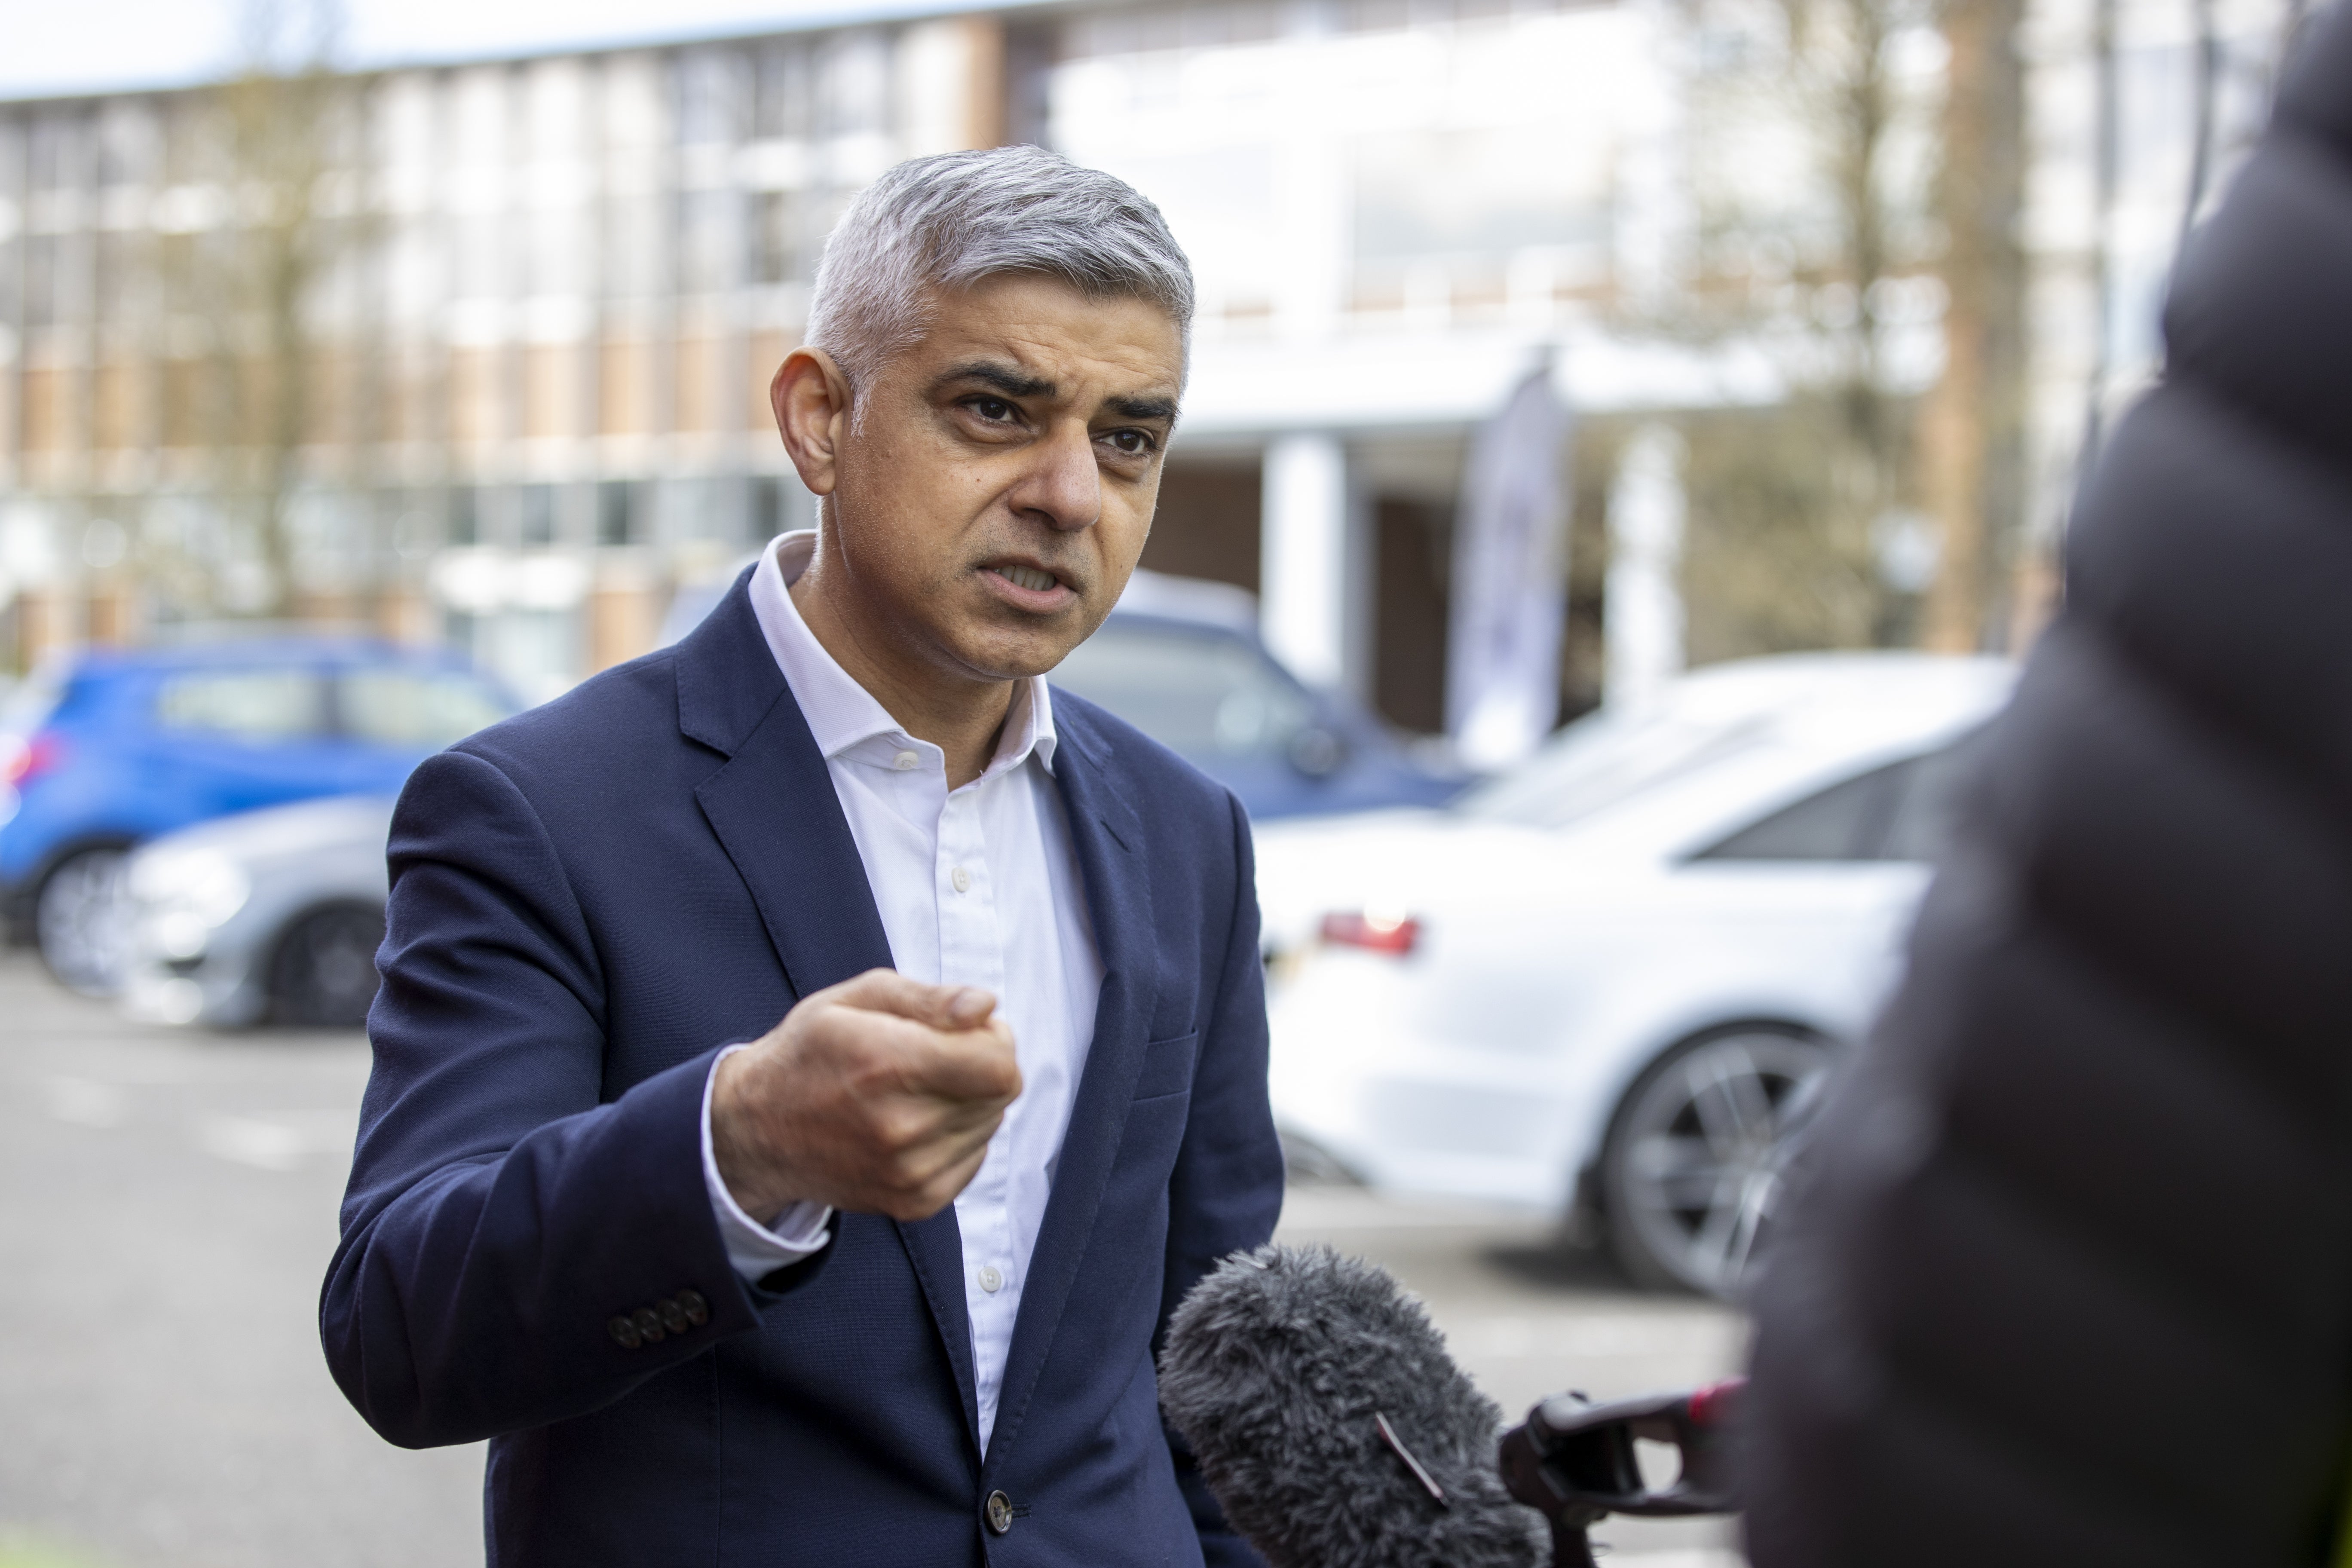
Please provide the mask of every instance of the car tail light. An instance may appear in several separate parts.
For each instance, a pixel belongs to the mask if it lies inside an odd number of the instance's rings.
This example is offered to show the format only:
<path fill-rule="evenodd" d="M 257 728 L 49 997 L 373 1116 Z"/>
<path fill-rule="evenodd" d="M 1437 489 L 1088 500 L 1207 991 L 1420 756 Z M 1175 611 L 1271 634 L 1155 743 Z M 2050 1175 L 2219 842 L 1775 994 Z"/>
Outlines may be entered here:
<path fill-rule="evenodd" d="M 57 766 L 64 758 L 64 744 L 54 732 L 44 731 L 26 740 L 9 736 L 0 745 L 0 782 L 21 787 Z"/>
<path fill-rule="evenodd" d="M 1357 911 L 1330 912 L 1323 917 L 1319 931 L 1323 943 L 1356 947 L 1395 956 L 1408 955 L 1416 948 L 1421 933 L 1420 922 L 1412 917 L 1388 911 Z"/>

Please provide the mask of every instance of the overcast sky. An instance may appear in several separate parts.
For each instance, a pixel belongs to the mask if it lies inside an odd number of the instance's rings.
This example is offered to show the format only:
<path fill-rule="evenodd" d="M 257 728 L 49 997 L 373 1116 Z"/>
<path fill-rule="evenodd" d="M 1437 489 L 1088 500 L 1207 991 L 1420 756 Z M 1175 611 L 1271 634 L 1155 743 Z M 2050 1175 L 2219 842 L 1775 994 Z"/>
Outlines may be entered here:
<path fill-rule="evenodd" d="M 980 0 L 343 0 L 344 40 L 337 58 L 350 65 L 464 58 L 566 47 L 760 30 L 763 27 L 861 16 L 932 13 L 979 7 Z M 0 98 L 43 96 L 118 88 L 181 84 L 218 76 L 236 58 L 239 18 L 248 13 L 248 0 L 0 0 Z"/>

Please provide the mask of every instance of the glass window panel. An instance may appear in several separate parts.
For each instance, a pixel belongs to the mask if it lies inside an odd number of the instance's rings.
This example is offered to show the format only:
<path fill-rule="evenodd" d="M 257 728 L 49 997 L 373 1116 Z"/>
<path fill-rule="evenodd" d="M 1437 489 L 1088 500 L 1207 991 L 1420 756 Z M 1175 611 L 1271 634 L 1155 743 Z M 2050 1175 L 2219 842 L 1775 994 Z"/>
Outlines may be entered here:
<path fill-rule="evenodd" d="M 1882 859 L 1930 862 L 1939 859 L 1951 836 L 1966 785 L 1974 775 L 1985 748 L 1985 731 L 1979 729 L 1940 752 L 1921 760 L 1906 780 L 1880 853 Z"/>
<path fill-rule="evenodd" d="M 158 689 L 155 711 L 157 725 L 167 730 L 206 732 L 266 744 L 321 736 L 326 731 L 323 681 L 317 671 L 298 668 L 192 671 L 166 677 Z"/>
<path fill-rule="evenodd" d="M 1112 621 L 1073 652 L 1052 676 L 1054 683 L 1099 704 L 1179 753 L 1194 757 L 1281 755 L 1312 716 L 1311 700 L 1246 641 L 1220 633 L 1144 626 Z"/>
<path fill-rule="evenodd" d="M 1895 802 L 1917 760 L 1908 759 L 1850 778 L 1762 818 L 1694 858 L 1704 860 L 1853 862 L 1874 858 Z"/>

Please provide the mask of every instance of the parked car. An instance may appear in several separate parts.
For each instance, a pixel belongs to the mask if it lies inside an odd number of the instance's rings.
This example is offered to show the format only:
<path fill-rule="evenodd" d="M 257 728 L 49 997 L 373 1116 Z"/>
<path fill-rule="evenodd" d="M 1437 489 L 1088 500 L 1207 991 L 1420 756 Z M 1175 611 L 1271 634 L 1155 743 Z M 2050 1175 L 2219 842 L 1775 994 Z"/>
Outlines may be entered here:
<path fill-rule="evenodd" d="M 1234 791 L 1255 821 L 1444 802 L 1463 789 L 1466 775 L 1417 757 L 1361 705 L 1340 692 L 1311 689 L 1285 668 L 1257 637 L 1255 596 L 1227 584 L 1139 570 L 1106 623 L 1051 674 L 1051 683 L 1097 703 L 1180 754 Z M 662 631 L 665 645 L 693 630 L 734 579 L 680 587 Z"/>
<path fill-rule="evenodd" d="M 0 903 L 16 938 L 35 940 L 54 974 L 75 989 L 107 994 L 119 984 L 121 876 L 126 851 L 149 838 L 212 817 L 302 799 L 356 793 L 393 794 L 422 757 L 515 710 L 510 698 L 453 656 L 361 639 L 285 637 L 123 651 L 89 650 L 43 672 L 16 695 L 0 753 Z"/>
<path fill-rule="evenodd" d="M 394 801 L 389 795 L 334 796 L 220 817 L 155 839 L 130 854 L 123 879 L 123 1004 L 129 1014 L 152 1021 L 229 1027 L 271 1023 L 322 1027 L 362 1025 L 378 984 L 374 955 L 383 938 L 387 880 L 385 845 Z"/>
<path fill-rule="evenodd" d="M 1258 835 L 1260 888 L 1271 954 L 1274 1101 L 1286 1135 L 1305 1152 L 1382 1188 L 1499 1200 L 1563 1213 L 1571 1235 L 1606 1242 L 1639 1280 L 1733 1293 L 1774 1200 L 1787 1139 L 1888 990 L 1975 734 L 2007 699 L 2014 671 L 2004 660 L 1860 654 L 1782 657 L 1720 666 L 1685 677 L 1642 712 L 1601 711 L 1569 727 L 1533 759 L 1441 810 L 1268 826 Z"/>

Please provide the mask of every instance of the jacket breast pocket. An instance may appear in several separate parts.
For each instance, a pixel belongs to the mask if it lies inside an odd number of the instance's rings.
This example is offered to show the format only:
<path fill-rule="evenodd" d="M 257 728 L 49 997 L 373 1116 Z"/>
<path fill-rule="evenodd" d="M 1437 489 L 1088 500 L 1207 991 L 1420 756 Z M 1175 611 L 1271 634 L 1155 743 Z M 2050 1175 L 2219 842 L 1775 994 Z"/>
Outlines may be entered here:
<path fill-rule="evenodd" d="M 1133 1098 L 1140 1100 L 1190 1090 L 1198 1046 L 1198 1031 L 1147 1044 L 1144 1058 L 1133 1092 Z"/>

